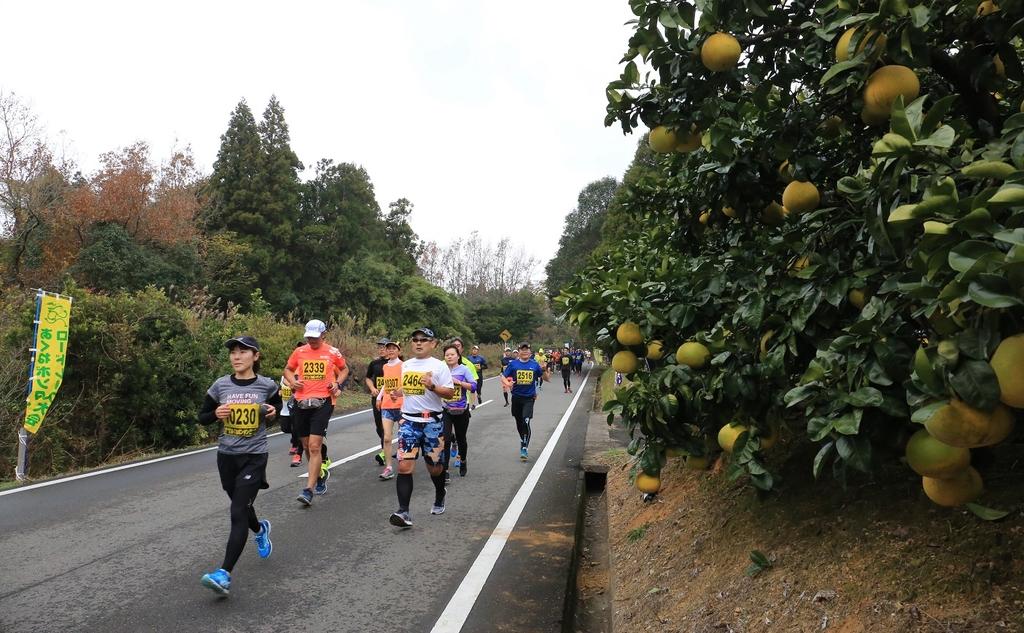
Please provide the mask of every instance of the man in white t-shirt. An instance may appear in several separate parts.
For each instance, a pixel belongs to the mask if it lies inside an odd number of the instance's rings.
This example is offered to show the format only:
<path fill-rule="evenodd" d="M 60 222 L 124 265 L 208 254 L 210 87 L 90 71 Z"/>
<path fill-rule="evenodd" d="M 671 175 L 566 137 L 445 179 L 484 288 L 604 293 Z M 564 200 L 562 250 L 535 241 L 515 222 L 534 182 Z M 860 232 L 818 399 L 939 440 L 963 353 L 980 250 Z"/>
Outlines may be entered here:
<path fill-rule="evenodd" d="M 414 330 L 411 339 L 412 358 L 403 362 L 401 385 L 392 392 L 393 397 L 403 397 L 402 414 L 398 432 L 398 475 L 395 483 L 400 508 L 390 516 L 390 524 L 404 528 L 413 527 L 409 509 L 413 486 L 413 474 L 416 461 L 421 452 L 435 488 L 435 501 L 430 514 L 438 515 L 445 511 L 445 489 L 442 457 L 446 449 L 442 418 L 443 400 L 453 395 L 454 385 L 450 371 L 445 362 L 431 356 L 437 344 L 433 331 L 425 327 Z"/>

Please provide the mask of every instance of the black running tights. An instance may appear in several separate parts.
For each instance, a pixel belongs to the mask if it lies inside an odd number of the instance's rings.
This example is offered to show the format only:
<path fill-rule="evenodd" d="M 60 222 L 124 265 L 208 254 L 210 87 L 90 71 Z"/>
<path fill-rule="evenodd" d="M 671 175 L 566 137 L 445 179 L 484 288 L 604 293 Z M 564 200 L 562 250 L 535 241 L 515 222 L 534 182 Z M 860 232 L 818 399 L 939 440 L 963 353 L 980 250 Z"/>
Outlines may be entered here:
<path fill-rule="evenodd" d="M 253 504 L 259 490 L 259 484 L 237 487 L 229 494 L 231 501 L 230 511 L 231 527 L 224 560 L 222 568 L 230 572 L 243 551 L 247 538 L 247 531 L 258 533 L 260 528 Z"/>
<path fill-rule="evenodd" d="M 469 422 L 471 417 L 469 411 L 459 414 L 445 413 L 445 428 L 449 443 L 454 439 L 454 443 L 457 447 L 459 456 L 462 461 L 465 461 L 468 454 L 468 445 L 467 438 Z M 450 450 L 445 453 L 450 457 Z M 448 460 L 444 464 L 448 467 Z"/>

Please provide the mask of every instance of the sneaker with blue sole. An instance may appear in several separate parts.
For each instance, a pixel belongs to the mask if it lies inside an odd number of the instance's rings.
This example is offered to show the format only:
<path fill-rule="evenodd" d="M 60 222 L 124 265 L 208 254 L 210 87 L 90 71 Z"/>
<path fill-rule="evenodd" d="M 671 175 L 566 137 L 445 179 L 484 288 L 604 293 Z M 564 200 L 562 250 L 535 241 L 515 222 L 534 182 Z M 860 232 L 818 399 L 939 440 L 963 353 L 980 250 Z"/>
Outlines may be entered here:
<path fill-rule="evenodd" d="M 314 491 L 316 495 L 324 495 L 327 491 L 326 478 L 321 478 L 317 480 L 315 486 Z"/>
<path fill-rule="evenodd" d="M 521 461 L 527 461 L 528 459 L 528 449 L 525 447 L 521 447 L 520 453 L 520 457 Z"/>
<path fill-rule="evenodd" d="M 231 580 L 229 572 L 223 569 L 218 569 L 202 576 L 201 581 L 202 585 L 212 590 L 219 595 L 228 597 L 230 588 Z"/>
<path fill-rule="evenodd" d="M 271 529 L 271 524 L 269 520 L 264 519 L 259 521 L 261 528 L 260 532 L 254 535 L 254 540 L 257 547 L 258 555 L 262 558 L 267 558 L 271 555 L 273 547 L 270 537 Z"/>
<path fill-rule="evenodd" d="M 296 500 L 308 507 L 312 505 L 313 496 L 312 491 L 308 488 L 304 488 L 296 498 Z"/>

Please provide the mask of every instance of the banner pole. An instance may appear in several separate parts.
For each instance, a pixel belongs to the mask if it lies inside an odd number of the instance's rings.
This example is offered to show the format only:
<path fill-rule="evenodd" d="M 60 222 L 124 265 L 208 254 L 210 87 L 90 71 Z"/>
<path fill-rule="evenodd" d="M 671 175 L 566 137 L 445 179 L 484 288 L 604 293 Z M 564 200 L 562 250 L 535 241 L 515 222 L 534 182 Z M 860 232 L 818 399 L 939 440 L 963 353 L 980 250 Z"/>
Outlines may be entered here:
<path fill-rule="evenodd" d="M 28 464 L 28 453 L 29 435 L 23 426 L 18 429 L 18 453 L 15 471 L 16 480 L 21 481 L 27 480 Z"/>

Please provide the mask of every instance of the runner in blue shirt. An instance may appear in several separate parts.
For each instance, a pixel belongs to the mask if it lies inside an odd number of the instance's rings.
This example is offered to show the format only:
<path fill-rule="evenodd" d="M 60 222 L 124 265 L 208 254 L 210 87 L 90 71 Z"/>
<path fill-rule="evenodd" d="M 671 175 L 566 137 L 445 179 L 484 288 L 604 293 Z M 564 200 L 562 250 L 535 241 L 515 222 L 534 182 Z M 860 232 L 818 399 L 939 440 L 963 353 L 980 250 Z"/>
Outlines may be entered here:
<path fill-rule="evenodd" d="M 479 346 L 475 345 L 472 348 L 472 353 L 468 356 L 468 360 L 472 363 L 477 371 L 476 405 L 478 405 L 483 402 L 482 397 L 482 389 L 484 378 L 484 372 L 489 366 L 484 356 L 481 355 Z"/>
<path fill-rule="evenodd" d="M 502 373 L 503 384 L 512 391 L 511 412 L 516 421 L 517 431 L 520 437 L 520 459 L 525 462 L 528 458 L 528 448 L 531 436 L 531 429 L 530 425 L 537 393 L 537 382 L 550 380 L 550 373 L 533 358 L 530 343 L 522 342 L 518 347 L 519 357 L 510 361 Z"/>

